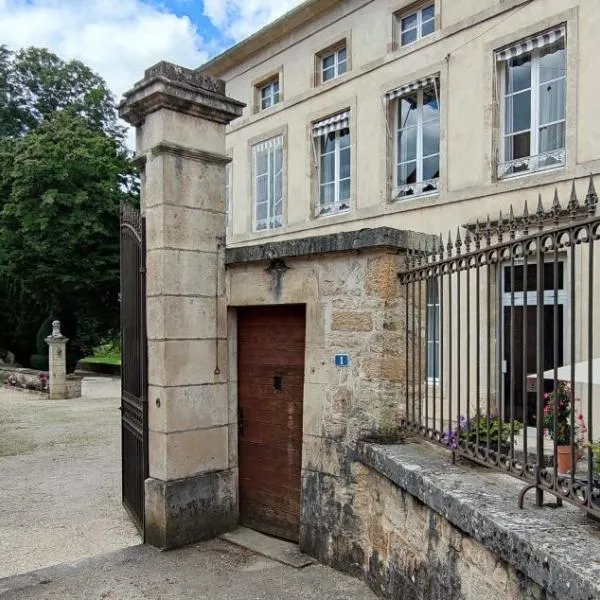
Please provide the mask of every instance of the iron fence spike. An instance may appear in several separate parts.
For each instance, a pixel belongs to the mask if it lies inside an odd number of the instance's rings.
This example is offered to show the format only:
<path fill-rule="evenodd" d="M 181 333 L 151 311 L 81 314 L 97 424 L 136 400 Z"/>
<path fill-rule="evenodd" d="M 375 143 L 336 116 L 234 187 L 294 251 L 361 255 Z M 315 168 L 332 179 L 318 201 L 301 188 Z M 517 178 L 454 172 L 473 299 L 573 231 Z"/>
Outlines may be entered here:
<path fill-rule="evenodd" d="M 596 206 L 598 202 L 598 197 L 595 189 L 593 176 L 594 175 L 590 174 L 588 189 L 586 196 L 585 203 L 587 207 L 587 212 L 591 215 L 595 214 Z"/>
<path fill-rule="evenodd" d="M 579 207 L 579 203 L 576 192 L 575 181 L 572 182 L 570 197 L 568 205 L 568 210 L 572 219 L 576 216 L 577 210 Z"/>

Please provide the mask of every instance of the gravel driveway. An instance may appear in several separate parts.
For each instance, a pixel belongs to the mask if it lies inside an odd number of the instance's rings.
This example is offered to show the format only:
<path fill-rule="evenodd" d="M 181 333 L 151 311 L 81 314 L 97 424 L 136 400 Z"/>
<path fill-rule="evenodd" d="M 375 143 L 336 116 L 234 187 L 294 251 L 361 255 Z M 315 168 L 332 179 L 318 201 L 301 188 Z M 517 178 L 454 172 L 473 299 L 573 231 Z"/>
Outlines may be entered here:
<path fill-rule="evenodd" d="M 120 380 L 101 378 L 85 378 L 83 384 L 83 399 L 59 401 L 44 400 L 25 393 L 0 388 L 0 578 L 64 562 L 68 562 L 138 544 L 142 541 L 121 504 L 120 414 L 119 409 Z"/>

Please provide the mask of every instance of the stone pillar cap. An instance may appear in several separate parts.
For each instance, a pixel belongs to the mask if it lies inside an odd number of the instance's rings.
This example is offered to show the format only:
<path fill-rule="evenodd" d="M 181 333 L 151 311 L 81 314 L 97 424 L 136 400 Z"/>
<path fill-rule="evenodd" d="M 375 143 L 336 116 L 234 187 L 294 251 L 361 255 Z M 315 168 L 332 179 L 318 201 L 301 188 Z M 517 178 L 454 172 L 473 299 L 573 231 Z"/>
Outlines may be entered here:
<path fill-rule="evenodd" d="M 118 107 L 120 117 L 132 125 L 139 126 L 147 115 L 161 109 L 167 109 L 221 123 L 227 124 L 234 119 L 241 116 L 245 104 L 225 96 L 225 82 L 163 60 L 146 70 L 143 79 L 135 84 L 132 89 L 124 93 L 124 99 Z"/>

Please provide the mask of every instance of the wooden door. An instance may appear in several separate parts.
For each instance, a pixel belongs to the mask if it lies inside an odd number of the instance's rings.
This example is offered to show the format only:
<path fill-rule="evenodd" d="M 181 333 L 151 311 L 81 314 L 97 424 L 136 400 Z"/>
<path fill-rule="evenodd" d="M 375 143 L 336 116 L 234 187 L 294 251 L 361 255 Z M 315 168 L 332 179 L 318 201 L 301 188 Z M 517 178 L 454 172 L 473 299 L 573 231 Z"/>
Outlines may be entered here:
<path fill-rule="evenodd" d="M 238 309 L 238 397 L 240 524 L 278 537 L 298 541 L 299 531 L 304 368 L 305 345 L 305 306 L 282 306 Z"/>

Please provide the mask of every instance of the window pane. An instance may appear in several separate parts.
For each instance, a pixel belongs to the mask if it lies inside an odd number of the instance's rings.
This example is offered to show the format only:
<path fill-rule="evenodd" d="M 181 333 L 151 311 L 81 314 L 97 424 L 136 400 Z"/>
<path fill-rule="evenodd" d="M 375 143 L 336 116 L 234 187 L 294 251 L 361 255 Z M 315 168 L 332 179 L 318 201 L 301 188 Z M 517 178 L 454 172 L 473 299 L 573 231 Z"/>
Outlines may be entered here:
<path fill-rule="evenodd" d="M 417 94 L 413 94 L 405 97 L 399 100 L 399 128 L 409 127 L 417 124 L 417 114 L 416 110 L 417 106 Z"/>
<path fill-rule="evenodd" d="M 323 73 L 322 78 L 324 82 L 334 78 L 335 74 L 335 72 L 334 67 L 330 67 L 332 68 L 323 71 Z"/>
<path fill-rule="evenodd" d="M 403 32 L 407 30 L 407 29 L 414 28 L 417 26 L 417 13 L 414 13 L 402 19 L 401 24 L 402 30 Z"/>
<path fill-rule="evenodd" d="M 505 133 L 511 133 L 530 129 L 531 125 L 531 91 L 527 91 L 511 96 L 505 97 Z"/>
<path fill-rule="evenodd" d="M 320 137 L 322 141 L 321 144 L 321 149 L 322 147 L 321 153 L 323 154 L 333 152 L 335 148 L 335 134 L 336 133 L 332 132 Z"/>
<path fill-rule="evenodd" d="M 262 151 L 256 152 L 256 175 L 260 175 L 266 173 L 268 168 L 268 151 Z"/>
<path fill-rule="evenodd" d="M 334 67 L 335 61 L 335 56 L 336 55 L 332 54 L 323 58 L 323 69 L 326 69 Z"/>
<path fill-rule="evenodd" d="M 440 139 L 440 134 L 439 121 L 436 121 L 423 125 L 423 156 L 427 156 L 439 153 Z"/>
<path fill-rule="evenodd" d="M 262 99 L 261 108 L 264 109 L 269 108 L 271 105 L 272 100 L 271 96 L 267 96 Z"/>
<path fill-rule="evenodd" d="M 434 32 L 435 26 L 435 22 L 434 20 L 430 20 L 423 23 L 422 22 L 421 33 L 421 37 L 424 37 Z"/>
<path fill-rule="evenodd" d="M 272 84 L 272 88 L 273 94 L 278 94 L 279 92 L 279 81 L 277 80 Z"/>
<path fill-rule="evenodd" d="M 433 119 L 439 119 L 439 111 L 438 100 L 436 96 L 435 88 L 430 88 L 423 91 L 423 122 L 429 121 Z"/>
<path fill-rule="evenodd" d="M 434 156 L 430 157 L 423 160 L 423 180 L 426 181 L 426 180 L 439 178 L 439 154 Z"/>
<path fill-rule="evenodd" d="M 333 183 L 329 184 L 320 186 L 320 201 L 321 205 L 326 205 L 330 204 L 334 202 L 335 187 Z"/>
<path fill-rule="evenodd" d="M 557 124 L 540 128 L 539 139 L 539 152 L 542 153 L 565 148 L 565 124 L 561 123 Z"/>
<path fill-rule="evenodd" d="M 278 92 L 273 95 L 273 99 L 272 104 L 275 104 L 279 103 L 279 92 Z"/>
<path fill-rule="evenodd" d="M 565 118 L 566 93 L 566 83 L 564 78 L 550 83 L 542 84 L 539 89 L 539 95 L 540 125 L 561 120 Z"/>
<path fill-rule="evenodd" d="M 275 172 L 278 172 L 282 170 L 283 160 L 283 148 L 280 147 L 273 150 L 274 154 L 274 158 Z"/>
<path fill-rule="evenodd" d="M 531 85 L 531 54 L 527 54 L 513 59 L 509 61 L 507 69 L 507 93 L 511 93 L 529 88 Z"/>
<path fill-rule="evenodd" d="M 330 182 L 334 180 L 335 172 L 335 154 L 332 153 L 321 157 L 321 167 L 320 169 L 321 175 L 320 179 L 321 183 L 325 183 Z"/>
<path fill-rule="evenodd" d="M 345 73 L 347 69 L 347 65 L 345 60 L 338 63 L 338 75 L 341 75 Z"/>
<path fill-rule="evenodd" d="M 346 60 L 346 48 L 341 48 L 338 52 L 338 62 L 341 62 Z"/>
<path fill-rule="evenodd" d="M 276 202 L 281 202 L 282 196 L 282 174 L 280 173 L 274 177 L 273 194 L 273 200 Z"/>
<path fill-rule="evenodd" d="M 437 379 L 439 376 L 439 361 L 440 363 L 439 354 L 439 344 L 430 342 L 427 346 L 428 352 L 428 372 L 427 374 L 429 379 Z"/>
<path fill-rule="evenodd" d="M 439 288 L 436 281 L 429 280 L 427 284 L 427 304 L 438 304 L 439 300 Z"/>
<path fill-rule="evenodd" d="M 350 148 L 346 148 L 340 151 L 340 179 L 350 178 L 350 171 L 351 167 L 350 162 Z"/>
<path fill-rule="evenodd" d="M 350 132 L 348 128 L 341 130 L 339 135 L 340 141 L 340 148 L 342 148 L 349 147 L 350 143 Z"/>
<path fill-rule="evenodd" d="M 566 76 L 566 52 L 564 48 L 564 39 L 559 44 L 545 48 L 541 52 L 539 63 L 539 72 L 540 82 L 544 82 Z"/>
<path fill-rule="evenodd" d="M 401 39 L 401 43 L 402 45 L 406 45 L 411 43 L 417 40 L 417 29 L 415 28 L 402 33 Z"/>
<path fill-rule="evenodd" d="M 257 220 L 262 220 L 267 218 L 267 203 L 259 203 L 261 204 L 257 204 Z"/>
<path fill-rule="evenodd" d="M 403 185 L 411 183 L 415 183 L 417 180 L 417 165 L 416 161 L 415 161 L 399 165 L 398 166 L 398 185 Z"/>
<path fill-rule="evenodd" d="M 530 156 L 530 133 L 528 132 L 523 133 L 512 136 L 506 138 L 505 143 L 505 160 L 508 161 L 529 156 Z"/>
<path fill-rule="evenodd" d="M 399 162 L 404 162 L 416 159 L 417 149 L 417 127 L 412 127 L 398 133 L 398 158 Z"/>
<path fill-rule="evenodd" d="M 348 200 L 350 197 L 350 179 L 345 179 L 340 182 L 340 201 L 343 200 Z"/>
<path fill-rule="evenodd" d="M 433 4 L 429 6 L 422 9 L 422 19 L 423 21 L 434 18 L 434 6 Z"/>

